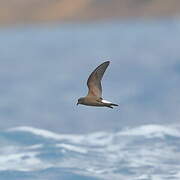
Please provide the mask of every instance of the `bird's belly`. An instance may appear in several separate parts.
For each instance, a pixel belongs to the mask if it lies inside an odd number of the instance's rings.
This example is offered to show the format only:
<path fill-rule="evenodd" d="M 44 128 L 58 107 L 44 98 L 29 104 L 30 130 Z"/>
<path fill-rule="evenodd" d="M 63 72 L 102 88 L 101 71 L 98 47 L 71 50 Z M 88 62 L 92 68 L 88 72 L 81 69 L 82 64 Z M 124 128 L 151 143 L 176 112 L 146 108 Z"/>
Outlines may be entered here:
<path fill-rule="evenodd" d="M 104 106 L 103 103 L 97 102 L 85 102 L 84 105 L 91 106 L 97 106 L 101 107 Z"/>
<path fill-rule="evenodd" d="M 105 106 L 102 104 L 90 104 L 86 106 L 92 106 L 101 107 Z"/>

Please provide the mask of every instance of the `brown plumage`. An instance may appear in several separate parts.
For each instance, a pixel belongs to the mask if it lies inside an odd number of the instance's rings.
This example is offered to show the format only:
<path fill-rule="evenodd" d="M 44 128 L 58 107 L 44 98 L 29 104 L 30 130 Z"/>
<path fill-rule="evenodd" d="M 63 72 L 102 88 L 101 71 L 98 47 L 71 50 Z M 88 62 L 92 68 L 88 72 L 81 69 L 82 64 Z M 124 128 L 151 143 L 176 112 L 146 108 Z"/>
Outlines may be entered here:
<path fill-rule="evenodd" d="M 78 101 L 77 105 L 80 104 L 91 106 L 107 107 L 112 108 L 114 108 L 111 106 L 118 106 L 118 105 L 105 100 L 103 100 L 102 95 L 102 90 L 101 81 L 104 74 L 107 68 L 110 63 L 110 61 L 106 61 L 97 67 L 90 75 L 87 81 L 87 85 L 89 90 L 87 96 L 83 97 L 78 99 Z"/>

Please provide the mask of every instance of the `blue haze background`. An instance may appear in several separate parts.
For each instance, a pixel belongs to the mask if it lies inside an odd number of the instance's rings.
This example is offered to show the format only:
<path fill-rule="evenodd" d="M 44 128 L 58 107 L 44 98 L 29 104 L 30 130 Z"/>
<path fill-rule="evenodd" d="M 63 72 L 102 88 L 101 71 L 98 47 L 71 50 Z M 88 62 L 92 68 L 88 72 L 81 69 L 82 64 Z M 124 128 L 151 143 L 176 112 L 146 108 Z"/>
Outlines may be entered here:
<path fill-rule="evenodd" d="M 180 19 L 160 19 L 155 21 L 148 20 L 120 21 L 84 24 L 34 25 L 0 28 L 0 80 L 1 84 L 0 91 L 0 129 L 1 151 L 0 164 L 4 169 L 0 167 L 0 179 L 70 179 L 112 179 L 141 179 L 146 180 L 157 179 L 176 179 L 180 177 L 179 161 L 175 161 L 179 156 L 179 142 L 180 92 L 180 52 L 179 48 L 180 40 Z M 103 79 L 103 97 L 108 100 L 121 105 L 113 109 L 76 106 L 77 99 L 87 94 L 86 82 L 89 75 L 98 65 L 107 60 L 112 61 Z M 78 170 L 79 162 L 85 162 Z M 66 134 L 67 138 L 63 139 L 60 134 Z M 65 164 L 58 164 L 57 159 L 60 163 L 63 159 Z M 118 152 L 125 154 L 124 159 Z M 131 128 L 127 133 L 125 128 Z M 168 153 L 166 157 L 160 154 Z M 139 155 L 139 148 L 143 150 Z M 7 155 L 6 161 L 2 158 Z M 131 164 L 131 159 L 136 165 Z M 158 162 L 151 159 L 158 159 Z"/>
<path fill-rule="evenodd" d="M 87 132 L 121 127 L 125 125 L 135 125 L 151 123 L 177 123 L 179 120 L 180 94 L 179 77 L 180 69 L 180 53 L 179 49 L 180 39 L 180 21 L 176 20 L 161 20 L 157 21 L 135 21 L 94 24 L 81 24 L 55 25 L 51 27 L 33 26 L 6 28 L 1 29 L 0 34 L 1 43 L 0 46 L 1 55 L 0 66 L 0 78 L 1 82 L 0 95 L 0 125 L 1 129 L 17 126 L 33 126 L 47 129 L 59 132 Z M 103 95 L 105 99 L 118 103 L 120 107 L 113 110 L 102 108 L 98 108 L 76 107 L 77 99 L 87 94 L 86 80 L 93 69 L 101 63 L 109 59 L 111 63 L 103 79 Z"/>

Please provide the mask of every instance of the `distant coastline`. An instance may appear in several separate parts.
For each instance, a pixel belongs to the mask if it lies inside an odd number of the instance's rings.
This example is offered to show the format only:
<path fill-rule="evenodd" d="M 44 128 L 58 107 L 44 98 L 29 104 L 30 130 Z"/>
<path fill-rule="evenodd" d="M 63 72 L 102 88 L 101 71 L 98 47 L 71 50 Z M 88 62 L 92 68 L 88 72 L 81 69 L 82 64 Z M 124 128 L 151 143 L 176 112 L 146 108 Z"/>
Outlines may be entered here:
<path fill-rule="evenodd" d="M 94 21 L 110 19 L 138 18 L 148 18 L 169 17 L 180 16 L 180 0 L 111 0 L 107 1 L 99 0 L 53 0 L 50 1 L 46 0 L 33 0 L 29 1 L 19 0 L 13 0 L 9 1 L 5 0 L 0 0 L 0 25 L 5 25 L 23 23 L 60 22 L 73 22 Z"/>

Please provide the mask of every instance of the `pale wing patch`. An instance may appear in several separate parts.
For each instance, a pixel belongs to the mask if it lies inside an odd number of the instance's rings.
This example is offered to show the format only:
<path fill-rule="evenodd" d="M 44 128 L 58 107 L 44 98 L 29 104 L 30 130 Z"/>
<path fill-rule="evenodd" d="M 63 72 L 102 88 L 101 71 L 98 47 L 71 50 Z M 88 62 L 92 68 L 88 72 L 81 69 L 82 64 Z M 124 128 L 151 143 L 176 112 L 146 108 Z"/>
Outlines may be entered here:
<path fill-rule="evenodd" d="M 102 100 L 103 103 L 112 104 L 112 102 L 106 100 Z"/>

